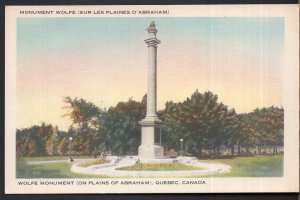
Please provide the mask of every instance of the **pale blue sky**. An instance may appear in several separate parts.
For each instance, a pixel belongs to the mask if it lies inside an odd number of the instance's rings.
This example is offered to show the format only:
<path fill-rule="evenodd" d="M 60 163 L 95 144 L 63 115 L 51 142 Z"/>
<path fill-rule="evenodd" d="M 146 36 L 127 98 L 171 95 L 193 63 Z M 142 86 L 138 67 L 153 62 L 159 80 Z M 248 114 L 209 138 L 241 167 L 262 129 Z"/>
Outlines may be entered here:
<path fill-rule="evenodd" d="M 86 99 L 101 107 L 115 106 L 116 102 L 128 100 L 129 96 L 139 101 L 146 92 L 147 56 L 147 45 L 143 42 L 148 36 L 146 29 L 150 22 L 155 20 L 158 30 L 157 37 L 162 41 L 158 48 L 158 109 L 163 109 L 166 101 L 172 100 L 176 102 L 181 101 L 191 95 L 197 88 L 201 92 L 209 90 L 218 95 L 219 100 L 230 107 L 234 107 L 238 113 L 251 111 L 257 107 L 282 106 L 282 78 L 284 43 L 284 18 L 276 17 L 212 17 L 205 17 L 185 18 L 172 17 L 168 18 L 18 18 L 17 23 L 17 94 L 18 128 L 25 127 L 41 121 L 56 124 L 63 128 L 67 128 L 70 122 L 60 117 L 65 112 L 61 109 L 63 105 L 62 98 L 66 96 L 77 97 Z"/>
<path fill-rule="evenodd" d="M 83 47 L 87 47 L 92 44 L 98 44 L 99 48 L 112 47 L 116 50 L 119 48 L 126 48 L 130 49 L 133 46 L 144 46 L 140 41 L 144 39 L 146 35 L 145 29 L 151 20 L 155 20 L 159 30 L 159 38 L 163 41 L 167 39 L 175 41 L 178 40 L 191 40 L 195 42 L 201 40 L 206 41 L 206 48 L 209 49 L 213 48 L 213 43 L 222 42 L 229 46 L 228 48 L 238 45 L 239 47 L 251 45 L 259 53 L 266 57 L 277 55 L 283 50 L 284 28 L 284 19 L 280 17 L 266 17 L 268 18 L 254 17 L 249 18 L 241 17 L 218 17 L 210 18 L 206 17 L 190 18 L 179 18 L 175 17 L 173 18 L 22 18 L 18 19 L 18 38 L 18 55 L 22 57 L 30 54 L 43 54 L 49 51 L 56 53 L 64 53 L 64 51 L 76 51 Z"/>

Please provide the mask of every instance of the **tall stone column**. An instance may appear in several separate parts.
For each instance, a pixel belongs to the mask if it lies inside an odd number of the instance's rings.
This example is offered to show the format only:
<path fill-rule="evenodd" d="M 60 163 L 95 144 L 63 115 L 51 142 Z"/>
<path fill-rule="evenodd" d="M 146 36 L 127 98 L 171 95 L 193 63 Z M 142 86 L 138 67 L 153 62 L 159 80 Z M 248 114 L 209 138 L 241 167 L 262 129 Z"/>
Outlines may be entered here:
<path fill-rule="evenodd" d="M 156 112 L 157 110 L 157 45 L 161 43 L 156 37 L 157 30 L 154 22 L 151 22 L 150 26 L 147 29 L 149 36 L 150 37 L 144 41 L 148 46 L 148 71 L 147 80 L 148 78 L 147 87 L 147 110 L 145 119 L 140 121 L 141 127 L 141 144 L 138 151 L 139 157 L 147 159 L 160 158 L 164 158 L 164 150 L 161 144 L 160 137 L 162 121 L 158 117 Z"/>

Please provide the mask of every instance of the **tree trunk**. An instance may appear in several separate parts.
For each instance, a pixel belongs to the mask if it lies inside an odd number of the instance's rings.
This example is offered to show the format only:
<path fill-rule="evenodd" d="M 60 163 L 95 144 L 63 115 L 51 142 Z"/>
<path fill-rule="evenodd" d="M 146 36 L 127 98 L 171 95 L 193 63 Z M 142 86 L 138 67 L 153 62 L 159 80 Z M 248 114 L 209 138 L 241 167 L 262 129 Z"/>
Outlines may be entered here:
<path fill-rule="evenodd" d="M 246 149 L 246 156 L 249 156 L 249 146 L 247 144 Z"/>
<path fill-rule="evenodd" d="M 235 154 L 234 149 L 234 144 L 231 148 L 231 152 L 232 156 L 234 156 L 234 152 Z"/>
<path fill-rule="evenodd" d="M 201 146 L 197 149 L 199 149 L 199 154 L 198 152 L 199 158 L 202 158 L 202 150 Z"/>
<path fill-rule="evenodd" d="M 185 152 L 185 156 L 187 156 L 188 145 L 187 147 L 186 145 Z"/>
<path fill-rule="evenodd" d="M 220 155 L 220 146 L 218 142 L 217 144 L 217 155 L 218 159 Z"/>
<path fill-rule="evenodd" d="M 198 142 L 196 145 L 196 150 L 194 151 L 197 158 L 200 158 L 198 159 L 202 158 L 202 147 Z"/>
<path fill-rule="evenodd" d="M 240 157 L 241 153 L 241 146 L 242 145 L 238 144 L 238 154 Z"/>

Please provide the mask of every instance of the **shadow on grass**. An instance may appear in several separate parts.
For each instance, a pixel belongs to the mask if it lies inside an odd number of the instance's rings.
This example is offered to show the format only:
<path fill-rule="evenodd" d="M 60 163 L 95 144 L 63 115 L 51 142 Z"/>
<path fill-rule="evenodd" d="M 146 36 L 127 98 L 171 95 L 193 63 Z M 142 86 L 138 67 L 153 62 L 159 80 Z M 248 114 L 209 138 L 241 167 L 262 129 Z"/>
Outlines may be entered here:
<path fill-rule="evenodd" d="M 26 163 L 26 159 L 29 160 L 26 158 L 17 158 L 16 177 L 19 178 L 37 178 L 35 179 L 44 178 L 109 178 L 108 176 L 94 175 L 90 175 L 75 173 L 70 170 L 72 163 L 65 162 L 61 163 L 50 163 L 40 164 L 30 165 Z"/>
<path fill-rule="evenodd" d="M 16 177 L 19 178 L 70 178 L 68 175 L 64 174 L 63 175 L 59 169 L 45 169 L 42 167 L 38 165 L 27 165 L 25 161 L 21 159 L 17 159 Z M 69 167 L 69 164 L 68 165 Z"/>

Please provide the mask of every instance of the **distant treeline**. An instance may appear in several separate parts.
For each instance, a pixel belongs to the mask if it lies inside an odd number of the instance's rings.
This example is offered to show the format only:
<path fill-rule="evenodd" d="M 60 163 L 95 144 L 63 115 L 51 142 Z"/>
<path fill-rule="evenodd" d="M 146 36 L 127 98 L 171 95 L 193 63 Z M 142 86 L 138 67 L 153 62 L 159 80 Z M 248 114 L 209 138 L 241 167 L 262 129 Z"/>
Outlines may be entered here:
<path fill-rule="evenodd" d="M 203 150 L 213 150 L 215 156 L 220 156 L 220 147 L 232 148 L 232 154 L 240 154 L 234 150 L 236 146 L 245 148 L 248 156 L 250 147 L 257 146 L 259 155 L 261 153 L 260 148 L 264 146 L 275 147 L 283 145 L 284 112 L 282 108 L 272 107 L 257 109 L 249 113 L 237 114 L 234 109 L 230 109 L 222 103 L 218 102 L 218 97 L 211 92 L 200 93 L 196 90 L 192 95 L 183 102 L 175 103 L 171 101 L 167 102 L 164 110 L 158 112 L 159 118 L 164 121 L 164 126 L 162 129 L 162 145 L 167 149 L 171 149 L 180 150 L 180 139 L 183 137 L 185 148 L 189 154 L 202 158 L 203 154 Z M 69 146 L 68 143 L 68 138 L 72 136 L 72 155 L 90 155 L 106 151 L 110 151 L 115 155 L 136 155 L 140 141 L 140 135 L 141 129 L 139 122 L 145 117 L 146 109 L 146 94 L 140 102 L 130 99 L 126 102 L 119 102 L 115 107 L 111 107 L 107 110 L 103 110 L 92 103 L 83 99 L 64 97 L 66 116 L 73 122 L 68 131 L 61 131 L 55 126 L 48 124 L 35 125 L 21 130 L 17 129 L 16 139 L 17 141 L 16 151 L 18 156 L 37 156 L 60 155 L 67 155 Z"/>

